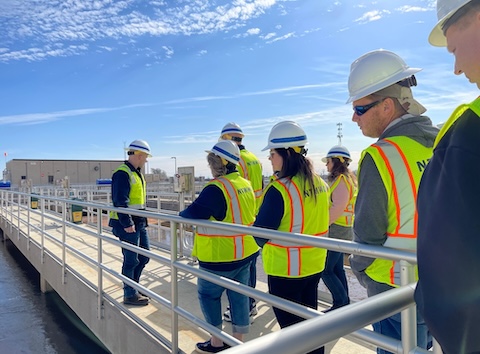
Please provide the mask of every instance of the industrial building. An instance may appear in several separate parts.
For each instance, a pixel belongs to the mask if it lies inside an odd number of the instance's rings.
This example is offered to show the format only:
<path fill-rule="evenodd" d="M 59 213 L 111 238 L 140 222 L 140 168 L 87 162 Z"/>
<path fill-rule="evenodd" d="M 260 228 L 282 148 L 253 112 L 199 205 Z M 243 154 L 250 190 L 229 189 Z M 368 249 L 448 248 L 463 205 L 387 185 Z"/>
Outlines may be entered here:
<path fill-rule="evenodd" d="M 12 187 L 18 187 L 25 186 L 30 179 L 31 186 L 42 185 L 60 185 L 67 176 L 70 184 L 95 184 L 98 179 L 110 179 L 113 172 L 124 160 L 48 160 L 26 159 L 13 159 L 6 162 L 6 168 L 3 174 L 3 181 L 10 181 Z"/>

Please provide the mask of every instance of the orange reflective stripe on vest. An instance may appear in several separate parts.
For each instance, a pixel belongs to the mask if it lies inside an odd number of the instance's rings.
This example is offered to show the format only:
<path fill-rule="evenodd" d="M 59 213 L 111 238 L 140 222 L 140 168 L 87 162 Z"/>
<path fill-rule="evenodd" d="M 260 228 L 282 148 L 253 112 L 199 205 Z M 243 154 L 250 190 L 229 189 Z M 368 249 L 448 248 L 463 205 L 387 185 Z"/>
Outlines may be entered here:
<path fill-rule="evenodd" d="M 239 234 L 207 227 L 198 226 L 197 229 L 192 255 L 197 256 L 201 261 L 210 262 L 226 262 L 245 258 L 258 251 L 258 246 L 251 235 Z M 231 223 L 247 225 L 253 224 L 254 218 L 255 200 L 250 182 L 240 176 L 237 172 L 225 176 L 219 177 L 208 183 L 214 185 L 221 189 L 227 204 L 227 211 L 224 219 L 219 221 Z"/>
<path fill-rule="evenodd" d="M 388 223 L 386 233 L 387 238 L 383 246 L 397 249 L 416 250 L 417 225 L 418 217 L 416 205 L 418 186 L 424 169 L 432 155 L 432 148 L 426 147 L 412 139 L 404 136 L 397 136 L 381 140 L 367 148 L 362 155 L 359 170 L 365 154 L 369 154 L 375 162 L 387 194 L 387 213 Z M 378 258 L 366 269 L 366 274 L 375 281 L 395 286 L 400 285 L 400 264 L 395 261 Z"/>
<path fill-rule="evenodd" d="M 306 245 L 300 245 L 294 242 L 294 233 L 300 233 L 315 236 L 325 235 L 328 231 L 328 186 L 317 176 L 314 184 L 309 191 L 305 191 L 301 188 L 306 182 L 296 176 L 292 178 L 281 178 L 273 181 L 267 188 L 275 188 L 281 193 L 284 203 L 284 214 L 280 224 L 278 230 L 292 233 L 292 241 L 270 240 L 264 247 L 262 255 L 265 272 L 270 275 L 289 277 L 303 277 L 323 271 L 326 254 L 326 250 Z M 316 202 L 314 202 L 314 195 L 316 195 Z"/>
<path fill-rule="evenodd" d="M 385 139 L 373 145 L 373 148 L 377 149 L 383 158 L 392 182 L 393 202 L 395 206 L 396 220 L 396 224 L 394 229 L 387 232 L 388 238 L 384 245 L 388 247 L 408 249 L 416 249 L 416 240 L 418 215 L 416 207 L 417 191 L 417 187 L 406 157 L 398 144 L 389 139 Z M 409 178 L 396 178 L 399 176 L 403 176 L 405 173 Z M 405 240 L 405 238 L 410 239 L 410 241 Z"/>

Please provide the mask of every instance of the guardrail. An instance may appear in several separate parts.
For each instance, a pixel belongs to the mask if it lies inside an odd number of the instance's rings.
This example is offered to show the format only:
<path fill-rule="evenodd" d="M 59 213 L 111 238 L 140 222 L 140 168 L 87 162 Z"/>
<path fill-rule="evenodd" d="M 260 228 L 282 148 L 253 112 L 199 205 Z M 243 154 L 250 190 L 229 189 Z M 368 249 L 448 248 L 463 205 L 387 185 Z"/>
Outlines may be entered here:
<path fill-rule="evenodd" d="M 46 237 L 62 247 L 62 256 L 59 260 L 64 268 L 64 275 L 67 268 L 78 276 L 83 277 L 68 265 L 66 258 L 67 250 L 95 267 L 98 273 L 97 284 L 88 284 L 97 290 L 98 298 L 98 318 L 102 318 L 102 304 L 104 300 L 103 277 L 106 273 L 148 295 L 154 300 L 171 310 L 171 338 L 167 345 L 173 353 L 179 353 L 178 322 L 178 315 L 218 337 L 233 347 L 224 353 L 250 353 L 254 352 L 284 354 L 304 353 L 323 345 L 334 339 L 342 337 L 353 338 L 382 348 L 395 353 L 430 353 L 423 349 L 416 347 L 416 316 L 413 297 L 414 286 L 413 267 L 416 263 L 416 257 L 414 253 L 382 247 L 358 244 L 354 242 L 303 235 L 212 221 L 186 219 L 170 214 L 146 211 L 128 210 L 131 214 L 170 223 L 170 258 L 155 253 L 112 238 L 109 231 L 105 229 L 102 222 L 104 213 L 110 211 L 125 212 L 123 208 L 114 208 L 105 204 L 3 190 L 0 193 L 0 216 L 10 221 L 10 227 L 20 228 L 21 222 L 28 227 L 27 237 L 31 243 L 30 234 L 32 229 L 41 234 L 41 244 L 42 252 L 48 252 L 44 247 Z M 180 262 L 179 258 L 182 254 L 179 250 L 183 237 L 181 224 L 201 226 L 243 234 L 250 234 L 265 238 L 284 241 L 292 241 L 293 236 L 296 243 L 370 257 L 396 260 L 401 262 L 402 282 L 401 287 L 349 305 L 326 314 L 312 309 L 201 270 L 191 265 Z M 179 269 L 225 287 L 255 298 L 307 319 L 300 323 L 244 343 L 204 321 L 178 305 L 179 296 L 176 279 Z M 149 257 L 171 268 L 171 301 L 118 273 L 102 263 L 102 251 L 105 241 Z M 95 231 L 82 228 L 81 231 L 97 238 L 97 259 L 92 258 L 68 245 L 66 241 L 66 227 L 81 228 L 67 220 L 66 212 L 62 213 L 63 233 L 61 241 L 52 237 L 45 228 L 45 220 L 55 217 L 54 212 L 45 206 L 52 204 L 59 204 L 65 212 L 71 204 L 79 205 L 102 216 L 97 218 Z M 402 342 L 363 328 L 367 325 L 389 316 L 402 310 Z M 41 218 L 41 226 L 37 227 L 30 224 L 31 213 L 39 214 Z M 30 209 L 31 197 L 38 198 L 40 208 L 35 210 Z M 147 326 L 146 330 L 164 342 L 164 337 L 158 334 L 154 329 Z M 433 353 L 442 354 L 441 350 L 435 343 Z M 27 211 L 27 219 L 21 218 L 21 210 Z M 128 311 L 133 321 L 139 320 Z"/>

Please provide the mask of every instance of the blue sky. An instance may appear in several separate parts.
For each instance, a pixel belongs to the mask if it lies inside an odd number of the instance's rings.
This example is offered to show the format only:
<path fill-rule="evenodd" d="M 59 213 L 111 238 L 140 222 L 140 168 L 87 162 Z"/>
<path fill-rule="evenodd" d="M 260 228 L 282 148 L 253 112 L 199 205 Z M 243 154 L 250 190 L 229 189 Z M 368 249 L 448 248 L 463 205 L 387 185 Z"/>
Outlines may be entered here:
<path fill-rule="evenodd" d="M 396 52 L 412 67 L 424 68 L 416 75 L 419 85 L 413 89 L 415 98 L 428 108 L 427 114 L 435 124 L 445 121 L 456 105 L 476 98 L 478 90 L 463 77 L 453 76 L 453 56 L 444 49 L 429 46 L 427 38 L 436 21 L 435 0 L 328 1 L 324 0 L 123 0 L 0 0 L 0 151 L 9 154 L 5 159 L 124 159 L 123 146 L 136 139 L 145 139 L 150 143 L 154 157 L 149 160 L 148 168 L 161 168 L 172 176 L 176 156 L 177 166 L 194 166 L 196 176 L 210 176 L 204 151 L 214 145 L 224 124 L 231 121 L 237 122 L 244 130 L 246 147 L 261 159 L 266 176 L 271 174 L 271 166 L 263 151 L 271 126 L 282 120 L 295 120 L 306 130 L 309 141 L 308 152 L 318 172 L 326 170 L 320 159 L 337 140 L 337 123 L 343 123 L 343 144 L 352 152 L 354 169 L 362 150 L 375 140 L 364 137 L 352 119 L 352 107 L 346 103 L 348 96 L 347 83 L 350 64 L 366 52 L 381 48 Z"/>

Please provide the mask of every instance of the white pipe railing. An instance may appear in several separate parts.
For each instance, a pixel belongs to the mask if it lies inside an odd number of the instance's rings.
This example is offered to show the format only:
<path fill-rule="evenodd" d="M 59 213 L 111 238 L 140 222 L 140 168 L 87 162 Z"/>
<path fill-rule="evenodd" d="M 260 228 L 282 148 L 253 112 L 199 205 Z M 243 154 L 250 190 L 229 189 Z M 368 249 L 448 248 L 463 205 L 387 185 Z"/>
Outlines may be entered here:
<path fill-rule="evenodd" d="M 171 321 L 171 338 L 167 343 L 162 336 L 123 306 L 117 303 L 134 320 L 140 323 L 147 331 L 170 347 L 173 353 L 179 352 L 178 331 L 178 319 L 179 315 L 223 340 L 234 347 L 225 352 L 232 353 L 243 353 L 260 352 L 282 354 L 304 353 L 340 337 L 352 337 L 396 353 L 427 353 L 427 351 L 416 347 L 416 324 L 413 294 L 414 286 L 413 267 L 416 263 L 416 257 L 413 252 L 397 250 L 384 247 L 365 245 L 347 241 L 315 237 L 233 224 L 203 220 L 184 219 L 176 215 L 156 212 L 129 210 L 131 214 L 170 223 L 170 259 L 156 253 L 120 241 L 104 230 L 102 224 L 103 211 L 125 212 L 125 209 L 116 208 L 103 204 L 40 195 L 34 195 L 41 201 L 39 210 L 30 209 L 31 194 L 1 190 L 0 195 L 1 217 L 9 221 L 11 234 L 14 226 L 17 230 L 18 238 L 22 233 L 30 242 L 34 242 L 31 233 L 38 232 L 41 236 L 40 247 L 42 251 L 42 263 L 45 252 L 53 257 L 64 267 L 63 276 L 69 271 L 80 277 L 84 277 L 69 266 L 66 256 L 67 251 L 97 268 L 98 273 L 97 284 L 87 283 L 98 291 L 98 318 L 102 318 L 103 314 L 102 310 L 104 297 L 115 303 L 114 299 L 103 293 L 103 278 L 106 273 L 146 294 L 163 306 L 170 308 L 172 314 Z M 326 314 L 315 310 L 218 276 L 179 261 L 183 253 L 178 250 L 182 244 L 181 228 L 176 226 L 181 223 L 208 227 L 243 234 L 249 234 L 265 238 L 292 242 L 292 235 L 296 243 L 315 246 L 341 252 L 377 258 L 390 259 L 401 262 L 402 278 L 402 287 L 378 295 L 341 308 Z M 249 296 L 262 300 L 271 305 L 285 310 L 307 319 L 300 323 L 242 344 L 238 340 L 178 306 L 179 297 L 176 279 L 178 270 L 181 270 Z M 133 281 L 102 263 L 104 242 L 111 243 L 149 257 L 171 267 L 171 301 Z M 402 342 L 363 328 L 367 325 L 389 316 L 402 310 Z M 97 238 L 97 255 L 95 260 L 67 244 L 66 227 L 74 228 Z M 98 216 L 95 231 L 67 221 L 66 212 L 71 204 L 79 205 L 89 210 L 96 210 Z M 62 240 L 55 238 L 45 230 L 45 220 L 59 220 L 57 215 L 51 207 L 45 208 L 52 203 L 62 206 Z M 62 255 L 59 260 L 45 248 L 45 239 L 55 242 L 62 247 Z M 40 214 L 41 226 L 37 227 L 31 223 L 31 218 Z M 27 234 L 21 232 L 21 224 L 27 225 Z M 442 353 L 437 345 L 434 353 Z M 22 218 L 24 214 L 21 210 L 25 211 L 26 219 Z"/>

